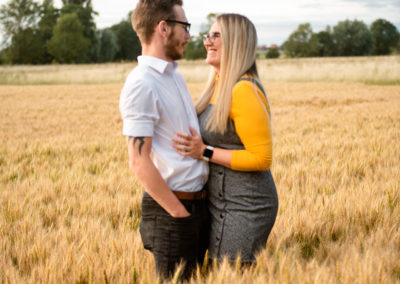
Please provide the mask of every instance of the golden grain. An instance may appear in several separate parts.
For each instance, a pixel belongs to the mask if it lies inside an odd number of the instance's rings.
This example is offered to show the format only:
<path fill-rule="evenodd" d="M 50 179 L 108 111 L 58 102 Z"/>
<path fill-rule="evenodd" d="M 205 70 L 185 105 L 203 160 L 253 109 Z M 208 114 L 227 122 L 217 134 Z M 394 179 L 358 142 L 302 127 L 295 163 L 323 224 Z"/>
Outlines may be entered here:
<path fill-rule="evenodd" d="M 394 83 L 400 80 L 398 57 L 384 58 L 329 59 L 296 61 L 262 61 L 259 68 L 272 105 L 274 138 L 274 160 L 272 171 L 277 185 L 280 201 L 279 215 L 267 245 L 258 255 L 256 264 L 246 268 L 224 262 L 199 268 L 191 283 L 400 283 L 400 146 L 400 85 Z M 154 274 L 154 264 L 151 254 L 143 249 L 138 229 L 142 188 L 128 168 L 125 140 L 122 136 L 118 100 L 123 78 L 133 65 L 129 64 L 84 66 L 14 67 L 6 70 L 10 76 L 24 70 L 27 79 L 19 85 L 0 85 L 0 191 L 0 283 L 7 283 L 104 283 L 154 283 L 159 281 Z M 197 99 L 205 83 L 207 72 L 206 67 L 183 61 L 181 66 L 193 97 Z M 329 75 L 332 68 L 347 70 L 340 75 Z M 44 80 L 44 75 L 49 76 L 49 85 L 35 84 Z M 394 68 L 392 73 L 370 72 Z M 97 71 L 92 77 L 87 74 Z"/>

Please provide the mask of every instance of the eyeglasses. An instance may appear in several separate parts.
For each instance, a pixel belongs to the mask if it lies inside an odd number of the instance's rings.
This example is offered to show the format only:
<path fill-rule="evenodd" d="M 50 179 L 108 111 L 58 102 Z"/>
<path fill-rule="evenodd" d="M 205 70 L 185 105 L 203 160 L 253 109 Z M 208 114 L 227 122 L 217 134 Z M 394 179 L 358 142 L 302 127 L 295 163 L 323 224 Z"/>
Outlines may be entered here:
<path fill-rule="evenodd" d="M 203 38 L 203 44 L 205 44 L 208 39 L 212 45 L 218 37 L 219 39 L 221 35 L 219 32 L 214 32 L 210 34 L 203 35 L 202 40 Z"/>
<path fill-rule="evenodd" d="M 171 20 L 167 19 L 166 21 L 165 19 L 165 22 L 174 23 L 176 23 L 184 25 L 184 28 L 186 32 L 190 32 L 191 23 L 190 25 L 190 23 L 176 20 Z"/>

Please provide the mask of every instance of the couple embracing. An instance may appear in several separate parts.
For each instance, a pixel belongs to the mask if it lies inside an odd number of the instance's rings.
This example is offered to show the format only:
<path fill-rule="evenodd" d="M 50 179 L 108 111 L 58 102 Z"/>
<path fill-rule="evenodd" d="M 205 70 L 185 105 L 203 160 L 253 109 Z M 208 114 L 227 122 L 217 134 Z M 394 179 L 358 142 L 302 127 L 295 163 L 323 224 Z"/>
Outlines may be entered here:
<path fill-rule="evenodd" d="M 169 278 L 179 263 L 184 262 L 183 278 L 189 278 L 194 269 L 203 262 L 206 250 L 210 259 L 221 260 L 225 257 L 233 262 L 239 255 L 242 263 L 254 263 L 256 253 L 265 245 L 276 218 L 278 206 L 278 199 L 274 182 L 270 170 L 272 155 L 271 115 L 268 99 L 259 79 L 256 64 L 257 35 L 253 24 L 244 16 L 237 14 L 222 14 L 217 17 L 209 32 L 203 39 L 207 54 L 206 63 L 212 67 L 208 83 L 199 100 L 194 107 L 184 79 L 176 70 L 177 66 L 176 60 L 181 59 L 186 45 L 190 38 L 190 24 L 185 15 L 181 0 L 140 0 L 132 14 L 132 24 L 142 44 L 142 56 L 138 56 L 138 65 L 128 76 L 121 93 L 120 108 L 123 120 L 123 134 L 127 136 L 130 167 L 145 189 L 142 201 L 142 212 L 140 231 L 144 247 L 153 253 L 157 274 L 164 278 Z"/>

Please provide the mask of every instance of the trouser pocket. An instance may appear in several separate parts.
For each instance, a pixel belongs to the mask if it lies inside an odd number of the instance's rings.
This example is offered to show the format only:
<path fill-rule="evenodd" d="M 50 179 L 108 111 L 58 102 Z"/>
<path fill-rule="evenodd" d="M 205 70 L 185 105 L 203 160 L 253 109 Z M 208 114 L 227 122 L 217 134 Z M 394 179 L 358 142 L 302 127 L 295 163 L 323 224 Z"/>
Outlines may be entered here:
<path fill-rule="evenodd" d="M 140 228 L 139 228 L 144 248 L 148 250 L 152 251 L 154 244 L 154 232 L 156 220 L 156 218 L 152 216 L 142 216 L 142 219 L 140 224 Z"/>

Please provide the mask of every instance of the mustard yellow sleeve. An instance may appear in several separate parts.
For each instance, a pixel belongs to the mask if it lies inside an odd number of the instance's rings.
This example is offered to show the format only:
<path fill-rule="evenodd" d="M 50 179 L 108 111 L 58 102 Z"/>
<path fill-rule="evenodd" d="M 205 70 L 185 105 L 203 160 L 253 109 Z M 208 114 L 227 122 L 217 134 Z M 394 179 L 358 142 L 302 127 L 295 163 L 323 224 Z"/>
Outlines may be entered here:
<path fill-rule="evenodd" d="M 268 114 L 266 110 L 268 108 L 267 101 L 261 91 L 257 89 L 257 95 L 254 91 L 252 83 L 245 81 L 241 81 L 234 86 L 232 98 L 232 106 L 230 116 L 234 122 L 236 131 L 246 150 L 233 150 L 231 160 L 231 169 L 241 171 L 261 171 L 270 169 L 272 161 L 272 141 L 270 125 Z"/>

